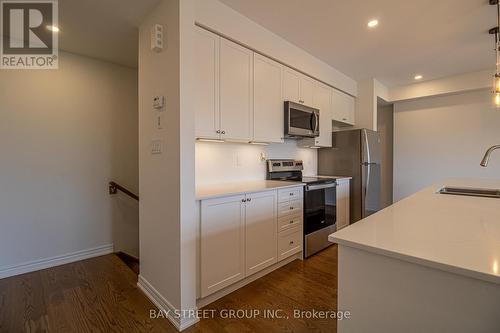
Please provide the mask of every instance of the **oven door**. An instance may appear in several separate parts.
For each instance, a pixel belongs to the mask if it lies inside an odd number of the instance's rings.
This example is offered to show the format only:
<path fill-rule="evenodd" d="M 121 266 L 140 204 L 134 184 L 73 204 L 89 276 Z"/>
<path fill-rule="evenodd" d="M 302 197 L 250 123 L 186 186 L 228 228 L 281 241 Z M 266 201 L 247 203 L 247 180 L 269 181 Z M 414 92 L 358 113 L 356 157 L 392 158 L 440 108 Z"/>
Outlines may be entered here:
<path fill-rule="evenodd" d="M 327 184 L 309 185 L 305 187 L 304 196 L 304 233 L 307 235 L 322 229 L 336 224 L 336 183 L 329 183 Z"/>
<path fill-rule="evenodd" d="M 319 136 L 319 110 L 300 104 L 288 101 L 285 104 L 285 135 L 291 137 L 297 136 L 300 137 L 314 137 Z"/>

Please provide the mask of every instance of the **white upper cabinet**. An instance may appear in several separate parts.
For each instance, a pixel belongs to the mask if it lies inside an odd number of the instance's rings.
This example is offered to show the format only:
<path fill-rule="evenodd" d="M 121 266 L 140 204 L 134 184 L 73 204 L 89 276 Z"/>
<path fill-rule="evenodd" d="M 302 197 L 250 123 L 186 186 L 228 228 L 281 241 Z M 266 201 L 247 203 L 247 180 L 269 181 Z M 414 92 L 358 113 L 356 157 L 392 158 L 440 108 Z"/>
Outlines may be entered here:
<path fill-rule="evenodd" d="M 277 194 L 276 190 L 250 194 L 246 195 L 246 212 L 245 233 L 246 275 L 248 276 L 261 270 L 277 262 Z"/>
<path fill-rule="evenodd" d="M 285 68 L 283 74 L 283 95 L 284 101 L 292 101 L 299 104 L 300 98 L 300 84 L 301 74 L 289 68 Z"/>
<path fill-rule="evenodd" d="M 197 138 L 221 139 L 229 141 L 283 143 L 284 101 L 290 101 L 310 106 L 315 106 L 320 109 L 320 137 L 316 140 L 303 140 L 308 146 L 331 147 L 331 125 L 329 119 L 345 124 L 354 125 L 354 98 L 327 86 L 310 77 L 259 54 L 247 48 L 219 36 L 200 27 L 196 27 L 195 52 L 195 134 Z M 328 89 L 333 92 L 329 102 L 327 103 L 326 93 Z M 330 115 L 324 116 L 328 108 Z"/>
<path fill-rule="evenodd" d="M 300 98 L 299 103 L 309 106 L 313 105 L 314 101 L 313 102 L 314 96 L 315 85 L 316 81 L 315 80 L 304 75 L 301 75 L 300 86 Z"/>
<path fill-rule="evenodd" d="M 292 69 L 285 67 L 283 77 L 283 96 L 285 101 L 292 101 L 296 103 L 300 103 L 309 106 L 313 105 L 313 100 L 315 80 L 300 73 Z"/>
<path fill-rule="evenodd" d="M 351 96 L 341 92 L 334 89 L 332 97 L 332 103 L 333 119 L 339 122 L 351 125 L 355 125 L 355 98 Z"/>
<path fill-rule="evenodd" d="M 239 195 L 235 196 L 201 201 L 201 210 L 200 247 L 201 277 L 201 297 L 204 297 L 231 284 L 244 278 L 245 276 L 245 195 Z"/>
<path fill-rule="evenodd" d="M 252 138 L 253 89 L 253 51 L 243 47 L 226 39 L 221 39 L 220 46 L 220 120 L 221 139 L 224 139 L 249 142 Z"/>
<path fill-rule="evenodd" d="M 219 96 L 218 86 L 219 64 L 219 47 L 220 37 L 204 29 L 197 27 L 196 30 L 195 55 L 195 73 L 196 77 L 195 84 L 195 129 L 196 137 L 209 138 L 219 138 Z"/>
<path fill-rule="evenodd" d="M 254 101 L 253 108 L 254 112 L 253 141 L 260 142 L 269 142 L 282 143 L 284 131 L 284 110 L 282 86 L 283 66 L 280 64 L 268 58 L 255 53 L 254 56 Z"/>
<path fill-rule="evenodd" d="M 314 145 L 318 147 L 332 147 L 332 107 L 331 102 L 332 88 L 318 82 L 314 88 L 313 103 L 313 107 L 314 107 L 320 110 L 319 115 L 319 126 L 320 136 L 314 138 Z"/>

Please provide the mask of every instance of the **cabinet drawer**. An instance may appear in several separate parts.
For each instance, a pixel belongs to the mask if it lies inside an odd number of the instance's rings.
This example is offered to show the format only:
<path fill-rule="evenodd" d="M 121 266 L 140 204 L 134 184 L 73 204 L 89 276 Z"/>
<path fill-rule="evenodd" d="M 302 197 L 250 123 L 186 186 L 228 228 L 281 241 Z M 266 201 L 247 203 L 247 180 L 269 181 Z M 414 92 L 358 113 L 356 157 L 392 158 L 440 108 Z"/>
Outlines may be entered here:
<path fill-rule="evenodd" d="M 278 217 L 280 217 L 294 215 L 302 211 L 302 206 L 303 204 L 301 199 L 297 200 L 295 200 L 279 204 Z"/>
<path fill-rule="evenodd" d="M 286 258 L 301 251 L 302 251 L 302 241 L 303 237 L 302 232 L 302 227 L 298 226 L 284 231 L 279 233 L 278 242 L 278 261 Z"/>
<path fill-rule="evenodd" d="M 302 188 L 297 187 L 295 188 L 291 188 L 283 189 L 278 191 L 278 201 L 281 203 L 285 202 L 299 198 L 302 198 Z"/>
<path fill-rule="evenodd" d="M 301 224 L 303 220 L 303 215 L 301 214 L 297 214 L 299 215 L 291 216 L 286 216 L 279 218 L 278 223 L 278 231 L 280 232 L 291 228 L 297 226 Z"/>

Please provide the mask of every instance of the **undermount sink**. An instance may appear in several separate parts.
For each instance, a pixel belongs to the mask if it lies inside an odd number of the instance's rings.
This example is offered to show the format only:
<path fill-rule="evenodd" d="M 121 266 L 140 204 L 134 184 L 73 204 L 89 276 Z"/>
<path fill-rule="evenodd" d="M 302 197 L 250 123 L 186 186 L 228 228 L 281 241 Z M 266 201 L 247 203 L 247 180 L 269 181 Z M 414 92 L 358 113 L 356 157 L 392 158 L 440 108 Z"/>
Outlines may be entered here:
<path fill-rule="evenodd" d="M 500 189 L 485 189 L 479 188 L 461 187 L 457 187 L 445 186 L 438 190 L 438 193 L 443 194 L 455 195 L 468 196 L 482 197 L 493 198 L 500 198 Z"/>

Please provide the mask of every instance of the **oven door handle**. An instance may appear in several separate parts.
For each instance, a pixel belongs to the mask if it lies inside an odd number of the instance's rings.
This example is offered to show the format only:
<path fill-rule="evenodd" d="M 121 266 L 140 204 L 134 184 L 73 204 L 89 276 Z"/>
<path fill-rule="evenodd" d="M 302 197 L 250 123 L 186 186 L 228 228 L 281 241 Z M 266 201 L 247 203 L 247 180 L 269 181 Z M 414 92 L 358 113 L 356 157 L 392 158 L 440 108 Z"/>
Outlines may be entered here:
<path fill-rule="evenodd" d="M 307 185 L 305 188 L 306 191 L 310 191 L 323 189 L 332 188 L 336 187 L 338 185 L 335 183 L 329 183 L 331 184 L 317 185 Z"/>

